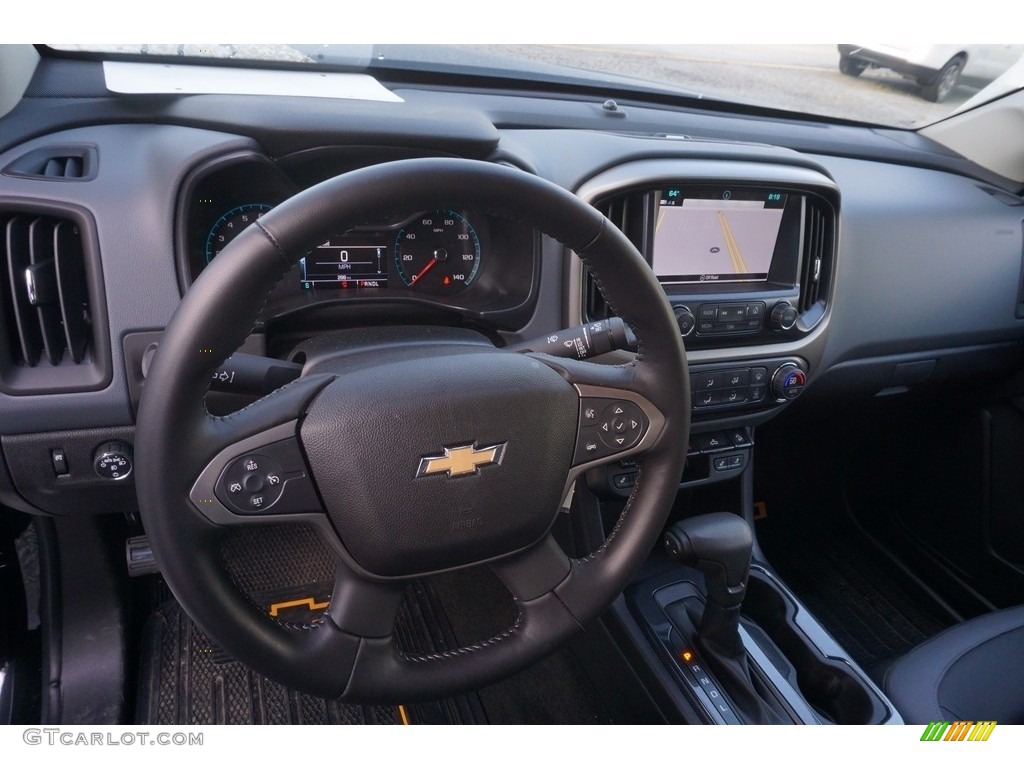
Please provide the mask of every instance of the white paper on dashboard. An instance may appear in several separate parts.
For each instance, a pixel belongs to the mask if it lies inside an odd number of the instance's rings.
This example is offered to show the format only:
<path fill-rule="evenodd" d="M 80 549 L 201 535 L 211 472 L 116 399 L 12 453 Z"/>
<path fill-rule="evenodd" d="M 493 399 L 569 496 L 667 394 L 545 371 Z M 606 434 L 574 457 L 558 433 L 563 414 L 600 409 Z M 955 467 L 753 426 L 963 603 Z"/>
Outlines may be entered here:
<path fill-rule="evenodd" d="M 107 61 L 103 63 L 106 86 L 110 91 L 127 94 L 214 94 L 318 97 L 393 102 L 404 102 L 401 98 L 387 89 L 371 76 L 357 73 L 328 73 L 167 64 Z"/>

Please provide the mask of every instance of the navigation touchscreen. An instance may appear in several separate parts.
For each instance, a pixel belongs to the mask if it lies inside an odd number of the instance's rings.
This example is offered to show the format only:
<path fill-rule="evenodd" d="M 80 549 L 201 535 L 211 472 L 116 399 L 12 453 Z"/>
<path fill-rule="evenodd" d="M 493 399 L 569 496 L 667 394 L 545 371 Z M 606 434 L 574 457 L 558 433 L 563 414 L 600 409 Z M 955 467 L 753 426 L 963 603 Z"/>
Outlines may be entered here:
<path fill-rule="evenodd" d="M 786 192 L 746 189 L 687 190 L 670 188 L 660 192 L 654 233 L 652 266 L 659 280 L 666 283 L 751 282 L 767 280 L 779 235 L 787 199 Z"/>

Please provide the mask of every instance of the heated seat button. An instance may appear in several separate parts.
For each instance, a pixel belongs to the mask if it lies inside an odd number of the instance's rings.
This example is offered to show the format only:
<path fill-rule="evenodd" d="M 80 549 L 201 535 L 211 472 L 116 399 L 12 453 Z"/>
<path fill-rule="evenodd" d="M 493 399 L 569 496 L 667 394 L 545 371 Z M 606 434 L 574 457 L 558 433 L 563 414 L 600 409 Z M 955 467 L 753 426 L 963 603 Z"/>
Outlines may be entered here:
<path fill-rule="evenodd" d="M 726 371 L 723 375 L 724 386 L 729 388 L 746 387 L 749 382 L 750 374 L 749 370 L 744 369 Z"/>
<path fill-rule="evenodd" d="M 695 384 L 693 388 L 695 391 L 700 392 L 721 388 L 723 385 L 723 374 L 720 372 L 712 372 L 710 373 L 699 373 L 695 375 Z"/>
<path fill-rule="evenodd" d="M 721 404 L 721 391 L 702 391 L 693 393 L 692 400 L 694 407 L 703 408 Z"/>
<path fill-rule="evenodd" d="M 721 402 L 723 405 L 732 404 L 740 404 L 746 402 L 748 394 L 746 389 L 733 388 L 722 391 Z"/>

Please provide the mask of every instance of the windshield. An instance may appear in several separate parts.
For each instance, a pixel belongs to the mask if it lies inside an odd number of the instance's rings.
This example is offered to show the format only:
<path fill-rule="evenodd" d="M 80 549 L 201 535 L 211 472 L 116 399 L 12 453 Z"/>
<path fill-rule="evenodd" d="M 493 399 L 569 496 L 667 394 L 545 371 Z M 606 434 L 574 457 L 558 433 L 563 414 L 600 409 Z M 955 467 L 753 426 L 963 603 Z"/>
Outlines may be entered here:
<path fill-rule="evenodd" d="M 1024 45 L 1000 45 L 881 43 L 783 45 L 741 44 L 721 45 L 686 44 L 448 45 L 164 45 L 52 46 L 62 50 L 81 50 L 180 58 L 184 61 L 230 59 L 327 66 L 371 73 L 396 70 L 431 71 L 577 85 L 607 85 L 618 91 L 661 91 L 687 97 L 744 104 L 802 114 L 902 128 L 918 128 L 1024 85 Z"/>

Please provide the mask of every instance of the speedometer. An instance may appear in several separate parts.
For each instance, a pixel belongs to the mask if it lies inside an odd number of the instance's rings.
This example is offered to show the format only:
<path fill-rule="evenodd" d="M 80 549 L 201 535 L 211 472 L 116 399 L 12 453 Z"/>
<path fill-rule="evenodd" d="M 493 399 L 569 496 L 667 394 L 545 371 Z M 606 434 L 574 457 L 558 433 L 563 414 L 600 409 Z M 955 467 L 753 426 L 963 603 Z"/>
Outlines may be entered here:
<path fill-rule="evenodd" d="M 417 216 L 400 229 L 396 236 L 394 256 L 397 274 L 409 288 L 440 294 L 453 294 L 469 286 L 477 276 L 481 262 L 480 242 L 476 231 L 463 215 L 449 210 L 434 210 Z"/>
<path fill-rule="evenodd" d="M 225 213 L 213 224 L 207 237 L 205 248 L 205 260 L 207 265 L 240 233 L 264 214 L 272 210 L 273 206 L 263 203 L 250 203 L 237 206 Z"/>

